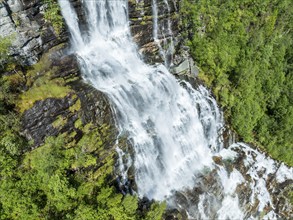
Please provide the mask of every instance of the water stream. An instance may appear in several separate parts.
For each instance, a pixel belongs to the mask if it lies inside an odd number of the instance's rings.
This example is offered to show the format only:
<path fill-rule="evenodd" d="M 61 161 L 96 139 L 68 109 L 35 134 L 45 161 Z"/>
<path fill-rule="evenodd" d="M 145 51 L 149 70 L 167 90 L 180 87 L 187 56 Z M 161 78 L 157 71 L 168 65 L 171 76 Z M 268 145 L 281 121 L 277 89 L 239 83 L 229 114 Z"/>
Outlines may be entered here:
<path fill-rule="evenodd" d="M 167 200 L 170 207 L 186 210 L 190 217 L 203 219 L 208 218 L 234 219 L 253 218 L 257 216 L 248 212 L 249 206 L 244 206 L 245 201 L 252 206 L 260 200 L 257 212 L 261 212 L 269 205 L 272 211 L 267 215 L 276 216 L 269 192 L 265 183 L 269 174 L 278 172 L 280 182 L 293 178 L 293 170 L 284 166 L 280 172 L 280 165 L 244 144 L 233 144 L 227 150 L 223 148 L 221 132 L 224 123 L 221 112 L 208 90 L 201 86 L 195 89 L 187 82 L 177 80 L 163 64 L 152 66 L 145 64 L 138 53 L 137 46 L 133 43 L 130 31 L 128 16 L 128 4 L 126 0 L 113 1 L 109 0 L 91 1 L 82 1 L 86 16 L 89 31 L 83 32 L 79 29 L 79 23 L 76 13 L 69 0 L 58 0 L 71 35 L 72 49 L 77 56 L 82 70 L 84 80 L 107 95 L 116 113 L 117 126 L 121 134 L 126 134 L 133 147 L 133 160 L 128 160 L 128 164 L 122 164 L 122 158 L 125 154 L 121 149 L 117 149 L 120 159 L 120 172 L 127 178 L 126 172 L 130 166 L 134 167 L 138 196 L 158 200 Z M 243 174 L 235 166 L 231 168 L 223 163 L 215 163 L 215 157 L 221 157 L 223 161 L 235 161 L 240 152 L 245 152 L 249 155 L 254 155 L 243 160 L 243 169 L 247 169 L 247 173 Z M 250 198 L 239 200 L 239 187 L 243 185 L 250 189 Z M 212 187 L 209 187 L 208 177 L 212 183 Z M 153 27 L 159 28 L 158 22 Z M 157 9 L 157 5 L 153 5 L 153 9 Z M 259 168 L 264 174 L 260 175 Z M 155 41 L 159 37 L 154 35 Z M 155 29 L 154 34 L 159 32 Z"/>

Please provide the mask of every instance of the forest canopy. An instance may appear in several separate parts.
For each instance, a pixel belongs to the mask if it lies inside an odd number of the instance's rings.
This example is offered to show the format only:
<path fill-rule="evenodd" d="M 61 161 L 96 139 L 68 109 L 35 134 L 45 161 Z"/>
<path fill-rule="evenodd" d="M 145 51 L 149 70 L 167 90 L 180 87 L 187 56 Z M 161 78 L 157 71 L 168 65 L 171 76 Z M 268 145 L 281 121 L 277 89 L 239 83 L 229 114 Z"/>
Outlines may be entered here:
<path fill-rule="evenodd" d="M 293 51 L 292 45 L 293 41 L 293 2 L 289 0 L 278 1 L 274 0 L 253 1 L 249 0 L 226 1 L 190 0 L 183 0 L 181 11 L 183 18 L 183 27 L 190 31 L 186 35 L 194 59 L 201 70 L 200 77 L 213 92 L 224 111 L 227 120 L 234 130 L 241 136 L 244 141 L 256 144 L 269 153 L 273 158 L 283 161 L 292 166 L 293 162 L 293 79 L 292 71 Z"/>

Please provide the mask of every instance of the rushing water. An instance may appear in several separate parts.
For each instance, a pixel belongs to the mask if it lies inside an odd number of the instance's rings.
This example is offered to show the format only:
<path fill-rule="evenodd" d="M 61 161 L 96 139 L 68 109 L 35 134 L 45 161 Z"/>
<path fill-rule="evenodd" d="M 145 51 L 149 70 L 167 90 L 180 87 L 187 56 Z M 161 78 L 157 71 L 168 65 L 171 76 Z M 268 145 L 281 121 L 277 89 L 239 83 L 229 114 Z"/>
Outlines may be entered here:
<path fill-rule="evenodd" d="M 248 179 L 235 168 L 228 169 L 223 165 L 215 163 L 213 159 L 216 156 L 228 160 L 236 159 L 240 150 L 248 152 L 253 151 L 261 161 L 268 160 L 244 144 L 233 145 L 228 149 L 222 149 L 221 130 L 223 126 L 222 116 L 215 101 L 205 88 L 201 86 L 195 91 L 188 82 L 178 81 L 167 69 L 164 65 L 149 66 L 143 62 L 131 37 L 128 18 L 128 5 L 126 0 L 113 1 L 109 0 L 91 1 L 82 1 L 88 25 L 87 31 L 82 32 L 79 28 L 79 22 L 75 11 L 68 0 L 58 0 L 72 38 L 72 47 L 78 58 L 83 74 L 84 79 L 108 96 L 115 111 L 117 124 L 121 134 L 126 134 L 133 147 L 134 156 L 133 160 L 129 159 L 127 164 L 123 164 L 122 158 L 125 154 L 121 149 L 117 149 L 120 159 L 120 169 L 126 179 L 126 170 L 132 165 L 135 169 L 135 178 L 138 195 L 158 200 L 167 200 L 170 207 L 186 209 L 190 217 L 203 218 L 243 219 L 248 217 L 246 209 L 240 202 L 236 189 Z M 247 175 L 250 175 L 252 180 L 247 186 L 251 191 L 249 200 L 253 205 L 257 198 L 265 201 L 259 204 L 259 213 L 265 208 L 266 204 L 271 202 L 269 193 L 265 185 L 266 175 L 258 176 L 260 167 L 270 165 L 271 169 L 264 173 L 276 172 L 278 166 L 271 160 L 262 165 L 248 157 L 243 167 L 248 167 Z M 285 167 L 280 174 L 281 178 L 292 179 L 292 171 Z M 155 16 L 154 23 L 154 39 L 158 41 L 158 21 Z M 206 175 L 211 176 L 215 188 L 206 186 Z M 196 195 L 196 199 L 192 200 L 193 189 L 200 189 Z M 157 6 L 154 0 L 153 5 L 154 12 L 157 13 Z M 169 23 L 166 31 L 171 32 Z M 272 209 L 271 216 L 277 216 Z"/>
<path fill-rule="evenodd" d="M 168 0 L 163 0 L 163 9 L 165 10 L 159 10 L 157 2 L 157 0 L 152 0 L 153 23 L 153 38 L 159 49 L 159 52 L 164 61 L 164 66 L 169 67 L 172 63 L 172 56 L 174 49 L 173 40 L 173 36 L 171 24 L 171 18 L 170 14 L 171 10 Z M 167 16 L 164 20 L 160 26 L 159 23 L 159 14 L 167 15 Z"/>

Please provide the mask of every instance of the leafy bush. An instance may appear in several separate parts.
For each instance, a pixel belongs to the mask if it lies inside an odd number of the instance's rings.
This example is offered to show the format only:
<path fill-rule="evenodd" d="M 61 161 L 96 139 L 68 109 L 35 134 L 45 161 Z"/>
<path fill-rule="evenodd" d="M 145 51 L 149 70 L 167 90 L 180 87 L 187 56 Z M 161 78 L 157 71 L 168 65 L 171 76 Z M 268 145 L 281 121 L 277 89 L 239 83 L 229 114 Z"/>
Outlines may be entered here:
<path fill-rule="evenodd" d="M 8 57 L 9 59 L 9 49 L 11 45 L 12 41 L 11 43 L 11 37 L 1 37 L 0 35 L 0 71 L 4 69 L 4 64 L 8 63 L 7 62 Z"/>
<path fill-rule="evenodd" d="M 64 26 L 64 23 L 63 18 L 61 14 L 60 8 L 58 2 L 54 0 L 43 0 L 43 1 L 47 6 L 47 8 L 45 10 L 44 17 L 47 22 L 51 23 L 57 36 L 59 36 Z"/>

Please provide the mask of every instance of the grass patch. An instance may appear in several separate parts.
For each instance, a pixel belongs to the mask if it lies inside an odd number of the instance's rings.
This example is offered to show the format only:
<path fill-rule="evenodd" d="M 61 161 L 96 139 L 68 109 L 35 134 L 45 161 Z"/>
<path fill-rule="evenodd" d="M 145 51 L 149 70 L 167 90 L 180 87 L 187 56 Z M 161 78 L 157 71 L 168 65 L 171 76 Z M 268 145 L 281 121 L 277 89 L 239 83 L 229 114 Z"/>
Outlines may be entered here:
<path fill-rule="evenodd" d="M 80 110 L 81 106 L 81 101 L 79 99 L 75 102 L 76 103 L 69 108 L 69 109 L 71 112 L 75 112 Z"/>
<path fill-rule="evenodd" d="M 62 116 L 58 116 L 56 120 L 54 121 L 52 125 L 53 125 L 54 128 L 60 128 L 64 126 L 67 122 L 67 118 L 65 118 Z"/>
<path fill-rule="evenodd" d="M 58 79 L 59 80 L 54 80 L 48 81 L 43 84 L 39 86 L 33 86 L 31 89 L 24 93 L 20 95 L 20 100 L 17 104 L 18 107 L 20 112 L 22 113 L 26 110 L 30 109 L 34 104 L 35 102 L 40 100 L 44 100 L 48 98 L 63 98 L 71 92 L 71 89 L 63 84 L 62 80 Z"/>

